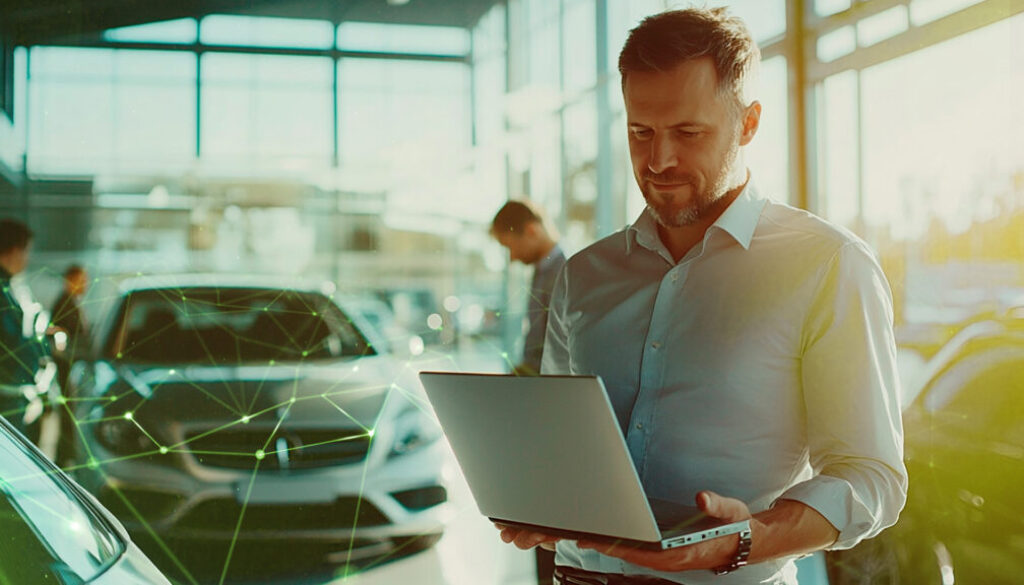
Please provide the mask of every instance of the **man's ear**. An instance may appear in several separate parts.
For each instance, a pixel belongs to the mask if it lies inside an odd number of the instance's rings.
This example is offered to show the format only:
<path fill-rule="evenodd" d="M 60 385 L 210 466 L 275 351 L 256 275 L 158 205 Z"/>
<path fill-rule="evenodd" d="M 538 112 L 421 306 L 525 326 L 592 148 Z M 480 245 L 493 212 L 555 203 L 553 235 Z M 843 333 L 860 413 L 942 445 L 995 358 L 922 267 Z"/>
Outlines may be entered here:
<path fill-rule="evenodd" d="M 759 127 L 759 123 L 762 107 L 760 103 L 755 100 L 743 110 L 742 128 L 740 140 L 740 145 L 745 146 L 753 139 Z"/>
<path fill-rule="evenodd" d="M 522 235 L 534 240 L 545 233 L 545 229 L 541 223 L 537 221 L 530 221 L 524 224 Z"/>

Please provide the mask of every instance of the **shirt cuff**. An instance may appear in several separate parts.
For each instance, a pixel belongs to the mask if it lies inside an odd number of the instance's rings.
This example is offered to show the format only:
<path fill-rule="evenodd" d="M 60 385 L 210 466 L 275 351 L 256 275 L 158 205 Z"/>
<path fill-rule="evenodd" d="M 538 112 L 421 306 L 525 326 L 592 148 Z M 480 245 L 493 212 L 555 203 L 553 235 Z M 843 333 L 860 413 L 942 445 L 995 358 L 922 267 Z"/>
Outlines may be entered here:
<path fill-rule="evenodd" d="M 799 501 L 818 512 L 840 532 L 835 543 L 828 547 L 831 550 L 851 548 L 870 534 L 877 521 L 877 513 L 873 513 L 872 508 L 861 499 L 848 481 L 834 476 L 819 475 L 809 480 L 798 484 L 785 491 L 778 499 L 785 499 Z"/>

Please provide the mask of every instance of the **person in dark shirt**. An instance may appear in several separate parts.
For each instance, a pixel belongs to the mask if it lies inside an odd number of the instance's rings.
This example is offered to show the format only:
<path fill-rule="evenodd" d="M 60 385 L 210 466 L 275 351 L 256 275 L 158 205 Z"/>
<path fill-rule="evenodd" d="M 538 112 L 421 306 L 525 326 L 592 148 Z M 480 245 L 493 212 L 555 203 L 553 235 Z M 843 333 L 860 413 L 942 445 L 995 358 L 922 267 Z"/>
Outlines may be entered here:
<path fill-rule="evenodd" d="M 44 339 L 36 334 L 33 323 L 28 323 L 24 310 L 12 286 L 12 278 L 25 270 L 29 260 L 32 231 L 23 223 L 13 219 L 0 219 L 0 414 L 34 442 L 38 440 L 39 422 L 41 401 L 35 386 L 35 378 L 42 359 L 49 354 Z"/>
<path fill-rule="evenodd" d="M 534 376 L 539 374 L 547 323 L 549 302 L 556 278 L 566 260 L 564 253 L 557 243 L 553 230 L 547 228 L 539 211 L 524 201 L 510 200 L 498 212 L 492 221 L 491 234 L 499 243 L 509 251 L 510 260 L 534 266 L 527 312 L 527 324 L 521 361 L 512 369 L 517 375 Z M 552 582 L 554 566 L 554 551 L 537 546 L 536 553 L 538 583 L 548 584 Z"/>
<path fill-rule="evenodd" d="M 65 399 L 74 398 L 75 392 L 69 380 L 71 366 L 75 360 L 90 356 L 92 347 L 88 325 L 81 308 L 80 302 L 88 287 L 88 273 L 81 265 L 73 264 L 64 271 L 64 289 L 54 304 L 51 313 L 51 323 L 60 330 L 55 338 L 54 360 L 57 366 L 58 378 L 62 395 Z M 75 425 L 71 404 L 66 402 L 55 409 L 60 419 L 60 432 L 57 448 L 57 463 L 62 466 L 74 465 L 75 459 Z"/>
<path fill-rule="evenodd" d="M 566 259 L 551 229 L 547 228 L 540 212 L 528 202 L 510 199 L 498 212 L 492 221 L 491 234 L 499 243 L 509 251 L 510 260 L 534 266 L 527 311 L 527 320 L 522 359 L 514 368 L 514 372 L 521 375 L 539 375 L 547 322 L 548 305 L 555 280 Z"/>

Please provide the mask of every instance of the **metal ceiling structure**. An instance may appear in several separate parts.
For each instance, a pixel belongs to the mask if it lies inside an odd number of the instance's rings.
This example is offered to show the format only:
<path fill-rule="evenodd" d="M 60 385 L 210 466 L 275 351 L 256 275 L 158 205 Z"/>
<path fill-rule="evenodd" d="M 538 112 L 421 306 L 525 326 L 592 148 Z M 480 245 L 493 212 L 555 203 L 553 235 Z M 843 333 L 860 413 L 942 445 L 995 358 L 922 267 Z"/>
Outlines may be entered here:
<path fill-rule="evenodd" d="M 320 19 L 339 23 L 345 21 L 472 27 L 488 9 L 503 0 L 364 0 L 177 0 L 173 2 L 156 2 L 152 0 L 0 0 L 0 37 L 8 44 L 27 46 L 57 42 L 74 45 L 76 39 L 90 40 L 108 29 L 190 17 L 197 18 L 212 14 L 225 14 Z"/>

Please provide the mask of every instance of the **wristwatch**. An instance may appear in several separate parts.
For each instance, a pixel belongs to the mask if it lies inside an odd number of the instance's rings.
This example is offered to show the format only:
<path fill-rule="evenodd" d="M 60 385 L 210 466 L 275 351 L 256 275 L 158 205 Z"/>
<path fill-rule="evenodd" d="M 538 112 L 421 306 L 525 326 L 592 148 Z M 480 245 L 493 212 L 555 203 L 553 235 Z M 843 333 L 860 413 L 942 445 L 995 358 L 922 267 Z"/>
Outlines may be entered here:
<path fill-rule="evenodd" d="M 734 571 L 748 564 L 748 560 L 752 545 L 752 534 L 749 521 L 747 520 L 744 527 L 739 533 L 739 545 L 735 555 L 729 563 L 718 567 L 713 570 L 716 575 L 723 575 Z"/>

